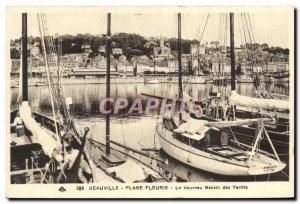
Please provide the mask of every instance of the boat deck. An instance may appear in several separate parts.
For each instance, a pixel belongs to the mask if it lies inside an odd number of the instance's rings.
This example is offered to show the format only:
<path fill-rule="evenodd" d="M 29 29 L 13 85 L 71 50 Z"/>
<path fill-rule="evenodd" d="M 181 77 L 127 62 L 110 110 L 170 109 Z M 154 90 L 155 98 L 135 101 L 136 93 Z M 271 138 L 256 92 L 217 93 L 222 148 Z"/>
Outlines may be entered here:
<path fill-rule="evenodd" d="M 120 151 L 113 148 L 112 147 L 110 151 L 110 155 L 105 154 L 105 145 L 103 144 L 95 144 L 89 143 L 87 146 L 87 150 L 91 156 L 92 159 L 95 165 L 98 169 L 102 171 L 103 175 L 109 176 L 117 182 L 124 182 L 122 178 L 117 177 L 114 173 L 109 173 L 107 168 L 116 167 L 120 165 L 123 164 L 129 159 L 133 160 L 133 161 L 144 169 L 151 169 L 150 167 L 137 159 L 133 157 L 120 152 Z M 167 182 L 167 180 L 166 179 L 162 177 L 155 180 L 152 182 Z M 148 181 L 141 181 L 134 181 L 137 182 L 149 182 Z"/>
<path fill-rule="evenodd" d="M 213 146 L 205 149 L 206 152 L 213 153 L 219 156 L 224 157 L 228 159 L 234 159 L 238 161 L 245 161 L 249 158 L 246 154 L 245 156 L 245 152 L 230 146 Z"/>

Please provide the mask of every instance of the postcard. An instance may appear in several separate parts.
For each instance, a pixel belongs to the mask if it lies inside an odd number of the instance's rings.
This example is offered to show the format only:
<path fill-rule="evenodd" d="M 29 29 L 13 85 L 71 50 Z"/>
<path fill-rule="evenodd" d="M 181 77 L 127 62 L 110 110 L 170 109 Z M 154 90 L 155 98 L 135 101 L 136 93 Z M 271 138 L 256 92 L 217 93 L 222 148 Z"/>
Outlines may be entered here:
<path fill-rule="evenodd" d="M 147 199 L 256 198 L 295 198 L 295 140 L 294 117 L 295 112 L 294 97 L 295 11 L 294 7 L 7 7 L 6 21 L 7 25 L 7 72 L 7 117 L 6 152 L 7 198 L 50 198 Z"/>

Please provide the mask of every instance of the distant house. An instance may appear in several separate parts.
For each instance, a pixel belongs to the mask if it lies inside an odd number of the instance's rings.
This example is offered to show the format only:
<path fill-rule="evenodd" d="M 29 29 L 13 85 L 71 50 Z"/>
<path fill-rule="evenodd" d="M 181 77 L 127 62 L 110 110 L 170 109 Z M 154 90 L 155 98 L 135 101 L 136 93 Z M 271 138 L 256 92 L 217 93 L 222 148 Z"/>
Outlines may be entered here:
<path fill-rule="evenodd" d="M 193 57 L 195 57 L 199 55 L 202 55 L 206 54 L 206 46 L 202 44 L 201 46 L 197 41 L 196 43 L 192 43 L 190 46 L 190 55 Z"/>
<path fill-rule="evenodd" d="M 100 54 L 105 54 L 106 52 L 105 46 L 100 46 L 98 50 Z"/>
<path fill-rule="evenodd" d="M 91 45 L 86 43 L 84 44 L 82 44 L 81 47 L 83 49 L 91 49 Z"/>
<path fill-rule="evenodd" d="M 122 49 L 120 48 L 113 48 L 112 52 L 114 56 L 115 55 L 122 55 L 123 53 Z"/>
<path fill-rule="evenodd" d="M 171 56 L 172 56 L 170 47 L 166 43 L 166 46 L 163 40 L 160 40 L 160 42 L 159 46 L 154 47 L 154 54 L 156 59 L 158 60 L 162 60 L 167 59 Z"/>
<path fill-rule="evenodd" d="M 125 55 L 121 55 L 119 58 L 120 61 L 126 61 L 127 60 Z"/>
<path fill-rule="evenodd" d="M 144 47 L 149 49 L 150 48 L 155 47 L 153 46 L 157 46 L 157 43 L 154 41 L 149 41 L 145 43 L 144 46 Z"/>
<path fill-rule="evenodd" d="M 246 43 L 246 48 L 250 50 L 255 50 L 260 48 L 260 44 L 256 43 Z"/>
<path fill-rule="evenodd" d="M 263 49 L 267 49 L 268 48 L 268 44 L 264 43 L 261 45 L 262 50 Z"/>
<path fill-rule="evenodd" d="M 216 41 L 212 41 L 210 44 L 212 49 L 218 49 L 220 45 L 220 42 Z"/>

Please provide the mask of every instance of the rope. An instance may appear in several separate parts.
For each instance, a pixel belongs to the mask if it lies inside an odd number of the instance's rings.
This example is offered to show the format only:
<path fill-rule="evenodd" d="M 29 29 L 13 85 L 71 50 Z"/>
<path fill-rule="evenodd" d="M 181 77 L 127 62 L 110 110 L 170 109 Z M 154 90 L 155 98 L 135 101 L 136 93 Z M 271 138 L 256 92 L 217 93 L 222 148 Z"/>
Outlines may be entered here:
<path fill-rule="evenodd" d="M 281 171 L 288 179 L 289 177 L 282 169 Z"/>
<path fill-rule="evenodd" d="M 227 42 L 228 26 L 228 17 L 226 14 L 225 25 L 225 33 L 224 40 L 225 52 L 225 56 L 227 55 L 227 44 L 226 46 Z M 222 70 L 222 74 L 224 77 L 224 62 L 223 64 Z M 225 61 L 225 64 L 227 62 Z M 226 61 L 226 57 L 225 58 Z"/>
<path fill-rule="evenodd" d="M 243 13 L 244 20 L 245 20 L 246 29 L 251 45 L 253 41 L 252 40 L 250 31 L 248 23 L 246 16 L 246 15 L 247 14 Z"/>
<path fill-rule="evenodd" d="M 253 18 L 253 13 L 251 16 L 253 20 L 254 24 L 254 26 L 256 29 L 255 28 L 257 38 L 257 42 L 260 42 L 260 38 L 259 38 L 257 26 L 256 22 Z"/>
<path fill-rule="evenodd" d="M 242 32 L 241 19 L 239 19 L 239 25 L 238 23 L 239 27 L 239 31 L 240 35 L 241 45 L 245 44 L 243 43 L 243 39 L 242 35 L 243 37 Z"/>
<path fill-rule="evenodd" d="M 207 23 L 210 15 L 210 13 L 208 13 L 205 23 L 204 28 L 203 28 L 201 36 L 199 42 L 199 46 L 201 43 L 201 42 L 204 32 L 206 28 Z"/>
<path fill-rule="evenodd" d="M 126 145 L 125 138 L 123 126 L 123 121 L 121 118 L 121 125 L 122 131 L 123 143 L 125 147 Z M 126 148 L 123 149 L 126 151 Z"/>
<path fill-rule="evenodd" d="M 270 177 L 271 174 L 268 174 L 267 183 L 269 181 Z"/>
<path fill-rule="evenodd" d="M 156 120 L 155 132 L 154 133 L 153 140 L 154 148 L 157 149 L 156 142 L 155 138 L 156 140 L 156 137 L 158 124 L 159 116 L 159 115 L 158 113 Z"/>
<path fill-rule="evenodd" d="M 49 98 L 51 99 L 52 111 L 54 119 L 55 127 L 55 131 L 58 142 L 59 142 L 59 136 L 58 129 L 57 125 L 56 116 L 54 105 L 53 93 L 52 92 L 50 81 L 50 72 L 48 67 L 47 58 L 46 48 L 45 44 L 44 33 L 44 26 L 43 22 L 41 18 L 41 14 L 37 14 L 38 18 L 39 30 L 41 38 L 42 44 L 42 45 L 44 52 L 45 68 L 47 72 L 48 86 L 51 97 Z"/>
<path fill-rule="evenodd" d="M 256 42 L 255 37 L 253 31 L 251 22 L 250 17 L 248 12 L 247 14 L 248 20 L 250 27 L 250 31 L 252 35 L 253 39 L 254 44 Z"/>
<path fill-rule="evenodd" d="M 248 63 L 248 49 L 246 48 L 247 40 L 246 36 L 245 25 L 243 17 L 243 15 L 241 12 L 240 16 L 241 14 L 241 19 L 244 36 L 244 38 L 246 53 L 246 57 Z M 246 64 L 247 66 L 247 63 Z"/>

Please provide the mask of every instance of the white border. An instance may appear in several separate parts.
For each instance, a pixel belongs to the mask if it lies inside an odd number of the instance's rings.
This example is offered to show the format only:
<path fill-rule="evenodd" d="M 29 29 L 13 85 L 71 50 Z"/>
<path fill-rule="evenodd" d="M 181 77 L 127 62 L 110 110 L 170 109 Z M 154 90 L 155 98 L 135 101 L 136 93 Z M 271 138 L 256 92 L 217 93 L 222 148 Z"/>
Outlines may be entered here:
<path fill-rule="evenodd" d="M 300 1 L 286 0 L 276 0 L 272 1 L 260 0 L 243 1 L 239 0 L 230 0 L 224 1 L 220 0 L 210 1 L 204 1 L 200 2 L 196 0 L 188 0 L 183 1 L 177 0 L 164 1 L 158 0 L 145 1 L 143 2 L 136 0 L 119 1 L 115 0 L 104 0 L 100 1 L 94 0 L 63 0 L 65 1 L 57 0 L 52 0 L 48 2 L 41 3 L 40 1 L 36 0 L 32 0 L 25 2 L 21 0 L 2 0 L 0 3 L 1 12 L 0 13 L 1 28 L 0 36 L 1 34 L 0 47 L 0 62 L 1 66 L 0 71 L 0 91 L 2 100 L 0 100 L 0 111 L 2 114 L 2 119 L 0 125 L 2 140 L 1 157 L 0 157 L 2 166 L 0 174 L 1 188 L 1 201 L 6 203 L 10 202 L 5 198 L 6 185 L 5 184 L 5 150 L 5 143 L 4 141 L 6 133 L 5 134 L 6 126 L 5 128 L 6 108 L 6 78 L 5 80 L 6 72 L 5 68 L 6 66 L 6 17 L 6 6 L 30 6 L 34 5 L 45 6 L 89 6 L 87 5 L 94 6 L 108 6 L 106 5 L 115 6 L 150 6 L 148 5 L 157 6 L 176 6 L 180 5 L 185 6 L 294 6 L 298 8 L 300 7 Z M 296 88 L 297 92 L 297 96 L 299 96 L 299 89 L 298 85 Z M 296 58 L 298 58 L 300 52 L 297 52 Z M 297 21 L 297 29 L 299 26 L 299 21 Z M 297 79 L 299 76 L 299 70 L 297 73 Z M 299 31 L 297 37 L 299 40 Z M 298 121 L 296 126 L 300 125 Z M 297 146 L 299 146 L 299 137 L 298 142 Z M 58 203 L 66 202 L 62 201 Z"/>

